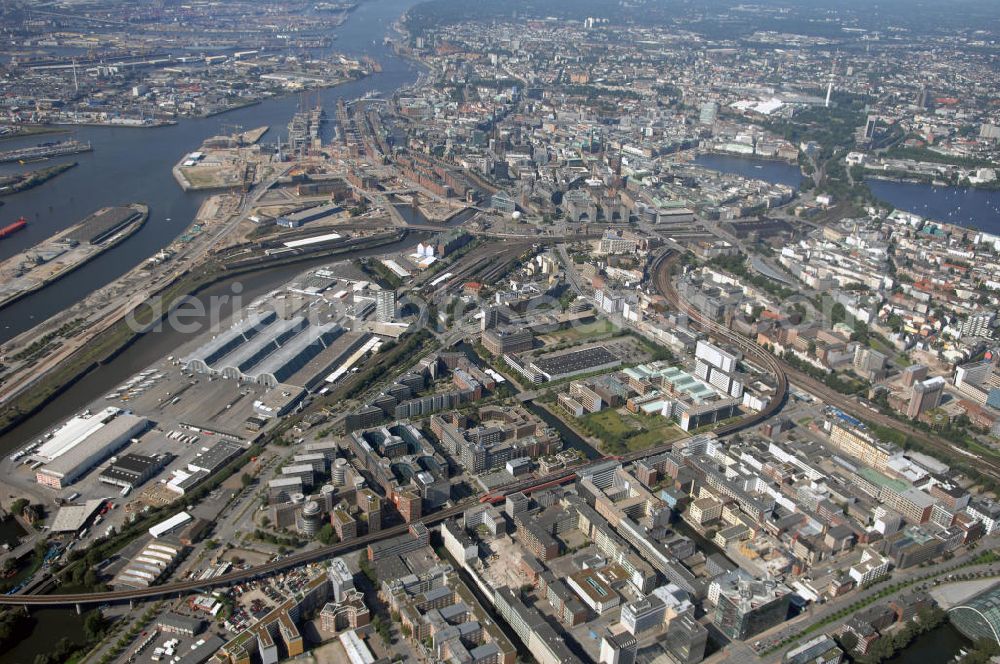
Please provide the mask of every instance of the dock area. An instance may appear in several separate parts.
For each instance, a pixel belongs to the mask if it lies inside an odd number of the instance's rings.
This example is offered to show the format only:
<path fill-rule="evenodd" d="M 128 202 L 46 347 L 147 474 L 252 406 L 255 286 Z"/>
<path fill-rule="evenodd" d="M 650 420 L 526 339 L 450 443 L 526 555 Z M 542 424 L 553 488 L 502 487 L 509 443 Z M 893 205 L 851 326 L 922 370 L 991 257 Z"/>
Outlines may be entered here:
<path fill-rule="evenodd" d="M 31 248 L 8 259 L 0 264 L 0 309 L 15 301 L 56 281 L 125 239 L 138 230 L 148 218 L 148 208 L 144 205 L 136 203 L 128 206 L 103 208 L 78 223 L 54 235 Z"/>
<path fill-rule="evenodd" d="M 93 149 L 89 142 L 81 142 L 73 140 L 48 143 L 5 151 L 0 151 L 0 163 L 21 162 L 26 162 L 79 153 L 88 152 Z"/>
<path fill-rule="evenodd" d="M 265 126 L 260 127 L 246 131 L 241 134 L 241 141 L 243 145 L 252 145 L 258 143 L 267 132 L 269 130 L 269 126 L 265 125 Z"/>

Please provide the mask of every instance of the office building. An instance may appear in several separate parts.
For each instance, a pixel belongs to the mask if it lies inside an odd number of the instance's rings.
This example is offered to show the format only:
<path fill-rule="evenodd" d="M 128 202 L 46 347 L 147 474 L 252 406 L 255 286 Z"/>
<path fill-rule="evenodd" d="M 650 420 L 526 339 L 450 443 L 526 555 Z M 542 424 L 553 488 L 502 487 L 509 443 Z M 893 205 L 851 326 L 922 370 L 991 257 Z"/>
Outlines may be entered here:
<path fill-rule="evenodd" d="M 644 598 L 624 604 L 621 611 L 620 622 L 631 634 L 638 635 L 658 627 L 664 622 L 666 611 L 666 606 L 662 600 L 654 594 Z"/>
<path fill-rule="evenodd" d="M 906 414 L 908 418 L 915 419 L 926 412 L 935 408 L 939 405 L 944 391 L 945 382 L 942 377 L 936 376 L 914 384 Z"/>
<path fill-rule="evenodd" d="M 529 350 L 533 347 L 534 336 L 530 329 L 523 327 L 519 328 L 503 327 L 497 327 L 488 329 L 482 332 L 481 340 L 485 349 L 493 355 L 503 355 L 507 353 L 517 353 Z"/>
<path fill-rule="evenodd" d="M 379 322 L 392 322 L 396 317 L 396 292 L 393 290 L 381 290 L 376 292 L 376 320 Z"/>
<path fill-rule="evenodd" d="M 514 593 L 510 588 L 503 586 L 494 591 L 494 605 L 498 614 L 509 625 L 528 649 L 539 664 L 564 664 L 578 660 L 565 644 L 565 639 L 559 636 L 536 609 L 527 607 Z"/>
<path fill-rule="evenodd" d="M 296 624 L 301 618 L 323 606 L 330 593 L 331 585 L 329 576 L 325 570 L 320 570 L 276 607 L 267 613 L 251 626 L 239 633 L 221 648 L 216 656 L 219 663 L 242 664 L 258 661 L 262 664 L 277 664 L 279 657 L 279 643 L 283 646 L 284 654 L 289 658 L 295 658 L 304 652 L 304 640 Z"/>
<path fill-rule="evenodd" d="M 636 663 L 637 643 L 636 637 L 625 630 L 619 627 L 614 629 L 610 628 L 602 639 L 599 660 L 599 664 L 632 664 Z"/>
<path fill-rule="evenodd" d="M 728 639 L 745 640 L 784 621 L 788 615 L 791 593 L 787 587 L 777 582 L 757 580 L 741 570 L 735 570 L 713 581 L 710 595 L 718 594 L 713 620 L 715 624 Z"/>
<path fill-rule="evenodd" d="M 901 450 L 888 443 L 884 443 L 861 426 L 853 426 L 851 422 L 846 422 L 839 419 L 832 421 L 829 431 L 830 441 L 833 446 L 842 452 L 881 472 L 885 470 L 890 460 L 901 456 Z"/>
<path fill-rule="evenodd" d="M 887 359 L 886 355 L 878 351 L 860 344 L 856 348 L 853 360 L 853 367 L 858 374 L 870 380 L 877 380 L 885 377 L 885 368 L 887 363 Z"/>
<path fill-rule="evenodd" d="M 678 664 L 696 664 L 704 659 L 704 655 L 707 644 L 708 632 L 706 628 L 696 621 L 689 612 L 678 616 L 669 622 L 663 644 L 673 660 Z"/>

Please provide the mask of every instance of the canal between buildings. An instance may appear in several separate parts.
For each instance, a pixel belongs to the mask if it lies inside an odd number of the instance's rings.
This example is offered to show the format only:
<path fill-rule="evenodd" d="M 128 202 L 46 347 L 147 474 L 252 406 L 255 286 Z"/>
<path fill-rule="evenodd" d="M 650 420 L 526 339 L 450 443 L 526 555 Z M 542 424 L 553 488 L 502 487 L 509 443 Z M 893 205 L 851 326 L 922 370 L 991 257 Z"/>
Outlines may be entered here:
<path fill-rule="evenodd" d="M 533 401 L 524 402 L 525 407 L 558 432 L 564 444 L 564 448 L 575 448 L 584 453 L 589 460 L 597 459 L 604 455 L 590 444 L 564 422 L 541 405 Z M 451 350 L 465 354 L 470 360 L 481 366 L 488 365 L 483 358 L 479 356 L 474 347 L 464 340 L 455 344 Z"/>
<path fill-rule="evenodd" d="M 574 448 L 584 453 L 589 460 L 597 459 L 603 456 L 601 452 L 590 444 L 558 417 L 540 404 L 531 401 L 524 404 L 530 411 L 539 417 L 548 425 L 554 428 L 559 434 L 564 444 L 564 448 Z"/>
<path fill-rule="evenodd" d="M 908 646 L 889 659 L 885 660 L 883 664 L 921 664 L 936 663 L 945 664 L 952 661 L 962 649 L 970 650 L 972 642 L 958 631 L 950 622 L 945 622 L 936 628 L 919 636 Z"/>
<path fill-rule="evenodd" d="M 64 638 L 73 643 L 84 643 L 86 639 L 84 628 L 85 615 L 77 615 L 74 609 L 48 608 L 37 608 L 30 611 L 30 619 L 25 624 L 25 628 L 18 641 L 0 655 L 0 664 L 33 664 L 37 655 L 48 653 L 58 641 Z M 21 611 L 20 607 L 12 610 Z"/>

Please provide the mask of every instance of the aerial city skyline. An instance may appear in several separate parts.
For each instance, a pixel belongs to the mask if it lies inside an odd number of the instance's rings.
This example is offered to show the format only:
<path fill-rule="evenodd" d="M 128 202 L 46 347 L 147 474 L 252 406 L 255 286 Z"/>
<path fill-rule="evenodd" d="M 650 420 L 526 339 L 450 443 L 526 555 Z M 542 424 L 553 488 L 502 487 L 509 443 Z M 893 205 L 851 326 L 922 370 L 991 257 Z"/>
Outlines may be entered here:
<path fill-rule="evenodd" d="M 1000 179 L 1000 8 L 993 2 L 734 0 L 336 0 L 320 2 L 49 0 L 0 7 L 0 663 L 274 664 L 281 661 L 456 664 L 987 663 L 1000 655 Z"/>

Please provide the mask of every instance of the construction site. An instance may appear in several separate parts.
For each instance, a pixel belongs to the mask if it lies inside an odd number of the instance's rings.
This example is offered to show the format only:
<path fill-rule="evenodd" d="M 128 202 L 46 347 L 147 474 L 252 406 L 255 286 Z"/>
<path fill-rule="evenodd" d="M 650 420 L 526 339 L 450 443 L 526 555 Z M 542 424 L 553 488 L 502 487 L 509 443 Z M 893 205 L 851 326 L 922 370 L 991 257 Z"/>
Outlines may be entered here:
<path fill-rule="evenodd" d="M 240 126 L 228 125 L 224 129 L 231 129 L 230 133 L 206 139 L 197 151 L 187 153 L 173 169 L 173 174 L 179 185 L 186 191 L 200 191 L 239 190 L 245 192 L 268 176 L 272 155 L 261 149 L 260 140 L 268 130 L 267 126 L 245 131 Z"/>

